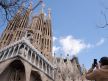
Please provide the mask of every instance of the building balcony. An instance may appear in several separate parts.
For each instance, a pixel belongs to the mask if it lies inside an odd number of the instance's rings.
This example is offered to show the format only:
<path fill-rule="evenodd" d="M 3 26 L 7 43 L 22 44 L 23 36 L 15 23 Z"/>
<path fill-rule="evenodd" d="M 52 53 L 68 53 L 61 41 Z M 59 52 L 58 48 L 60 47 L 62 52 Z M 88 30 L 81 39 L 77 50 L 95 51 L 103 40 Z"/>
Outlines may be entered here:
<path fill-rule="evenodd" d="M 2 62 L 9 59 L 19 57 L 23 59 L 29 63 L 33 66 L 40 71 L 44 73 L 49 77 L 54 80 L 54 67 L 41 53 L 35 48 L 34 47 L 29 41 L 30 40 L 25 39 L 27 38 L 22 38 L 22 39 L 16 42 L 14 42 L 14 43 L 7 46 L 1 49 L 0 50 L 0 62 Z"/>

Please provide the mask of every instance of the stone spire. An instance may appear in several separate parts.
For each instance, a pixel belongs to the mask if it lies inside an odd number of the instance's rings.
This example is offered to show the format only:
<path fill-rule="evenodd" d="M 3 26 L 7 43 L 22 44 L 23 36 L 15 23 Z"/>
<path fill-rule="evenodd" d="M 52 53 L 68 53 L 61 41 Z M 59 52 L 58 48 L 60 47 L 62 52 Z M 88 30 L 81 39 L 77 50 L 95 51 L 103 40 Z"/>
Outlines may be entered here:
<path fill-rule="evenodd" d="M 45 4 L 42 2 L 41 5 L 41 13 L 44 13 Z"/>
<path fill-rule="evenodd" d="M 69 58 L 69 54 L 67 54 L 67 59 L 66 57 L 68 63 L 70 61 Z"/>
<path fill-rule="evenodd" d="M 83 63 L 82 65 L 82 74 L 85 75 L 86 71 L 85 65 Z"/>
<path fill-rule="evenodd" d="M 67 54 L 67 59 L 69 59 L 69 54 Z"/>
<path fill-rule="evenodd" d="M 51 19 L 51 8 L 48 8 L 48 19 Z"/>
<path fill-rule="evenodd" d="M 27 9 L 32 10 L 32 0 L 30 0 L 29 8 Z"/>
<path fill-rule="evenodd" d="M 18 11 L 17 10 L 17 14 L 21 14 L 22 10 L 23 11 L 25 4 L 26 3 L 22 3 L 22 4 Z"/>

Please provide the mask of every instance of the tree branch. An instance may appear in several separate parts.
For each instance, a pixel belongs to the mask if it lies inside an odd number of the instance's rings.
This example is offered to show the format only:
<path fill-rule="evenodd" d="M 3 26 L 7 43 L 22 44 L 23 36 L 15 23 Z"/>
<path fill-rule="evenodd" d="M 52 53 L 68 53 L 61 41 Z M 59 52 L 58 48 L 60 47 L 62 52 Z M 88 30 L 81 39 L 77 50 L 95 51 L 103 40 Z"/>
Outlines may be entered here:
<path fill-rule="evenodd" d="M 101 11 L 101 13 L 104 17 L 105 21 L 105 24 L 102 26 L 96 26 L 100 28 L 104 28 L 108 26 L 108 22 L 107 19 L 106 14 Z"/>

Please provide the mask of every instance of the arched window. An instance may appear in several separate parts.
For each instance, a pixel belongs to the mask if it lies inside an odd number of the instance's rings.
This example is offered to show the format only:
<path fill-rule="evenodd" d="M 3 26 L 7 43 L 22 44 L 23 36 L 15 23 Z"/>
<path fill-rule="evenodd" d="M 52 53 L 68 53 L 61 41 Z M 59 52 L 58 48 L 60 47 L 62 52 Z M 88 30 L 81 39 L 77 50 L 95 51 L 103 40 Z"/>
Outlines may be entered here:
<path fill-rule="evenodd" d="M 16 60 L 10 64 L 4 71 L 0 76 L 0 80 L 5 81 L 21 81 L 25 80 L 25 70 L 24 66 L 20 60 Z"/>

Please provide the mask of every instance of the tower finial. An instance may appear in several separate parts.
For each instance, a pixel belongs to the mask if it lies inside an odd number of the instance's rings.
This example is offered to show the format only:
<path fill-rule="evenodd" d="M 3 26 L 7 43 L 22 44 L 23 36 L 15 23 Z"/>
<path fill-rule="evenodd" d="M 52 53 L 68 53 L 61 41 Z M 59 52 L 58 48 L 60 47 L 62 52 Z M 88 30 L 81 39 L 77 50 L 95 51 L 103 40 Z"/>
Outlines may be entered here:
<path fill-rule="evenodd" d="M 48 17 L 50 20 L 51 16 L 51 8 L 48 8 Z"/>
<path fill-rule="evenodd" d="M 24 8 L 25 7 L 25 3 L 22 3 L 20 8 L 19 9 L 17 13 L 19 13 L 20 14 Z"/>
<path fill-rule="evenodd" d="M 86 70 L 85 65 L 83 63 L 82 66 L 82 72 L 84 76 L 86 72 Z"/>
<path fill-rule="evenodd" d="M 69 60 L 69 54 L 67 54 L 67 60 Z"/>
<path fill-rule="evenodd" d="M 32 0 L 30 0 L 29 9 L 32 10 Z"/>
<path fill-rule="evenodd" d="M 42 8 L 41 9 L 41 13 L 44 13 L 45 4 L 42 2 L 41 4 Z"/>

